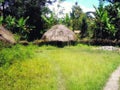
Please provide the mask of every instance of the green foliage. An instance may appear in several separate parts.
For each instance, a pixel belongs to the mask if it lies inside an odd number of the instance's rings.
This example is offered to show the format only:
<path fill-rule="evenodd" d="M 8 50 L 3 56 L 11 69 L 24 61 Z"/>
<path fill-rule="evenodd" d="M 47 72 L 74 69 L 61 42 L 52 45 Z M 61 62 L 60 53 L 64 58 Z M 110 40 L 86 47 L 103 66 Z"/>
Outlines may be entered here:
<path fill-rule="evenodd" d="M 82 9 L 80 7 L 77 2 L 76 2 L 74 6 L 72 8 L 71 18 L 75 19 L 73 18 L 79 18 L 81 13 L 82 13 Z"/>
<path fill-rule="evenodd" d="M 28 39 L 28 35 L 30 31 L 30 30 L 26 25 L 26 23 L 29 18 L 30 17 L 25 18 L 25 20 L 22 16 L 20 19 L 16 21 L 17 23 L 16 22 L 16 26 L 18 29 L 18 33 L 21 37 L 23 39 Z"/>
<path fill-rule="evenodd" d="M 86 37 L 88 32 L 87 33 L 88 27 L 88 25 L 86 17 L 85 16 L 82 20 L 81 27 L 81 38 L 82 38 Z"/>
<path fill-rule="evenodd" d="M 71 19 L 69 15 L 67 13 L 66 16 L 63 18 L 62 23 L 66 25 L 68 27 L 72 26 L 71 25 Z"/>
<path fill-rule="evenodd" d="M 118 0 L 99 0 L 100 2 L 100 6 L 99 4 L 98 10 L 96 7 L 96 12 L 97 18 L 96 16 L 97 21 L 95 21 L 96 25 L 95 31 L 94 33 L 94 37 L 98 38 L 109 39 L 115 39 L 119 40 L 120 38 L 120 24 L 119 26 L 120 18 L 120 1 Z M 104 1 L 106 1 L 110 2 L 107 6 L 103 7 Z"/>
<path fill-rule="evenodd" d="M 6 17 L 5 20 L 2 21 L 7 24 L 6 25 L 6 26 L 8 29 L 9 30 L 13 29 L 15 27 L 16 21 L 15 17 L 13 17 L 9 15 L 9 16 Z M 2 17 L 2 16 L 1 15 L 1 17 Z"/>
<path fill-rule="evenodd" d="M 96 18 L 102 21 L 99 21 L 105 25 L 103 28 L 106 28 L 106 30 L 110 31 L 111 33 L 115 34 L 115 29 L 113 24 L 111 24 L 110 17 L 108 15 L 107 9 L 106 11 L 101 5 L 100 9 L 96 9 L 96 13 L 98 16 Z M 101 27 L 102 27 L 102 26 L 101 25 Z M 105 27 L 105 26 L 106 26 L 107 27 Z"/>
<path fill-rule="evenodd" d="M 105 8 L 107 11 L 110 18 L 110 21 L 114 26 L 116 30 L 115 37 L 115 39 L 120 39 L 120 24 L 119 26 L 120 18 L 120 2 L 114 2 L 114 3 L 107 6 Z"/>
<path fill-rule="evenodd" d="M 20 35 L 16 33 L 15 35 L 14 33 L 14 38 L 16 42 L 19 42 L 21 38 L 21 36 Z"/>
<path fill-rule="evenodd" d="M 0 3 L 4 1 L 5 0 L 0 0 Z"/>
<path fill-rule="evenodd" d="M 1 41 L 0 42 L 0 51 L 4 48 L 12 47 L 11 46 L 11 44 Z"/>
<path fill-rule="evenodd" d="M 10 48 L 9 47 L 7 48 L 2 48 L 0 54 L 0 68 L 2 66 L 6 66 L 7 65 L 8 66 L 17 61 L 21 60 L 25 60 L 27 58 L 32 58 L 30 57 L 34 56 L 33 49 L 34 51 L 34 47 L 33 46 L 29 46 L 27 47 L 19 45 L 16 45 Z"/>
<path fill-rule="evenodd" d="M 0 24 L 6 25 L 5 26 L 6 28 L 12 32 L 20 36 L 20 38 L 24 39 L 28 39 L 28 35 L 30 31 L 33 27 L 31 26 L 28 27 L 27 24 L 27 20 L 28 22 L 29 17 L 25 18 L 21 17 L 22 18 L 16 19 L 16 18 L 9 15 L 10 16 L 6 16 L 4 20 L 2 15 L 1 17 L 0 15 Z"/>
<path fill-rule="evenodd" d="M 3 21 L 3 16 L 0 16 L 0 25 L 2 25 Z"/>
<path fill-rule="evenodd" d="M 43 31 L 40 31 L 46 29 L 45 26 L 47 26 L 42 17 L 40 16 L 44 14 L 45 15 L 49 13 L 48 11 L 47 4 L 51 4 L 57 0 L 8 0 L 8 2 L 13 3 L 9 5 L 9 7 L 4 10 L 4 14 L 5 16 L 10 15 L 18 19 L 22 17 L 25 19 L 26 17 L 30 17 L 29 18 L 27 21 L 27 26 L 29 26 L 31 28 L 32 25 L 32 31 L 31 29 L 29 36 L 31 37 L 29 37 L 25 35 L 22 37 L 25 38 L 27 37 L 30 41 L 36 39 L 40 38 L 41 34 L 39 33 Z M 30 13 L 32 12 L 34 11 L 34 13 Z M 25 31 L 26 33 L 26 30 Z"/>
<path fill-rule="evenodd" d="M 111 19 L 108 14 L 108 11 L 103 7 L 103 3 L 100 3 L 99 7 L 97 8 L 95 7 L 96 12 L 95 17 L 96 15 L 95 24 L 96 25 L 95 28 L 94 37 L 97 38 L 104 38 L 102 39 L 106 38 L 109 39 L 114 38 L 116 32 L 115 28 L 116 27 L 112 24 Z"/>
<path fill-rule="evenodd" d="M 81 17 L 83 14 L 82 10 L 76 1 L 75 5 L 73 5 L 72 10 L 72 12 L 70 14 L 72 22 L 72 26 L 73 30 L 79 30 L 80 29 L 80 25 L 82 20 L 81 21 Z"/>
<path fill-rule="evenodd" d="M 28 16 L 25 20 L 22 16 L 17 22 L 17 27 L 22 28 L 20 29 L 24 29 L 26 24 L 26 22 L 29 18 Z"/>
<path fill-rule="evenodd" d="M 43 20 L 44 20 L 46 24 L 46 28 L 49 28 L 54 25 L 57 24 L 57 19 L 55 18 L 55 14 L 53 13 L 51 13 L 49 17 L 44 15 L 41 16 Z"/>

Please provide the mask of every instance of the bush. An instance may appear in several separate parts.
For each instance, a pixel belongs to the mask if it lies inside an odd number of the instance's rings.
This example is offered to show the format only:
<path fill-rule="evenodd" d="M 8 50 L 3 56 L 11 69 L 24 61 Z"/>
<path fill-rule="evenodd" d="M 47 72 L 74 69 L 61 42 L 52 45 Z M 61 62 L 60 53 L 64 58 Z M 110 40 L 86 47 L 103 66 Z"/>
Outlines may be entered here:
<path fill-rule="evenodd" d="M 14 46 L 10 47 L 12 48 L 5 48 L 1 49 L 0 56 L 0 67 L 5 65 L 9 65 L 8 66 L 12 64 L 13 62 L 18 61 L 25 60 L 27 58 L 32 58 L 33 54 L 34 56 L 34 51 L 35 47 L 33 45 L 27 46 L 26 47 L 21 45 L 16 45 Z"/>

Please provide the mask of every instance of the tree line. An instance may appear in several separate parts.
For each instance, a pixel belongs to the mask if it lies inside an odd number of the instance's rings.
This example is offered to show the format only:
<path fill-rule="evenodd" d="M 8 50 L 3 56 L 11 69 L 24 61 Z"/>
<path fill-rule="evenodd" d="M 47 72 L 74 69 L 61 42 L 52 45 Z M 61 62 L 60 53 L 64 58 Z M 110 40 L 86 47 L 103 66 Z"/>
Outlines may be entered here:
<path fill-rule="evenodd" d="M 75 30 L 80 30 L 80 35 L 79 33 L 78 38 L 84 38 L 88 37 L 89 38 L 102 39 L 106 39 L 115 40 L 115 39 L 119 40 L 120 38 L 120 1 L 118 0 L 99 0 L 99 6 L 97 7 L 93 7 L 95 8 L 95 12 L 93 12 L 94 16 L 95 17 L 91 17 L 87 14 L 89 13 L 84 13 L 81 8 L 76 1 L 75 5 L 73 5 L 72 10 L 72 11 L 64 16 L 65 17 L 59 18 L 58 16 L 55 12 L 49 9 L 48 4 L 52 4 L 56 2 L 56 0 L 0 0 L 0 15 L 1 13 L 0 20 L 0 24 L 4 25 L 9 30 L 14 33 L 18 35 L 20 38 L 20 39 L 32 41 L 33 40 L 38 39 L 42 36 L 44 32 L 50 28 L 52 26 L 56 24 L 63 24 L 65 25 L 74 31 Z M 61 11 L 58 13 L 63 15 L 64 9 L 61 8 Z M 105 6 L 103 4 L 107 2 L 109 2 L 109 4 Z M 63 2 L 66 0 L 59 0 L 59 2 Z M 58 8 L 62 7 L 59 3 L 58 5 Z"/>

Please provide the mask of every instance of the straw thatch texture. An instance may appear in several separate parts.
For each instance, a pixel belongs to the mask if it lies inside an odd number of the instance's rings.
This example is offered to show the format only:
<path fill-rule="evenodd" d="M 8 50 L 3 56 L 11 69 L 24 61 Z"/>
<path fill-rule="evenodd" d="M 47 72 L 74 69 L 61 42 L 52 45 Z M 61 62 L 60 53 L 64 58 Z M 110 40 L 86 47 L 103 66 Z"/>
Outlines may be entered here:
<path fill-rule="evenodd" d="M 72 31 L 65 26 L 63 25 L 56 25 L 54 26 L 43 35 L 41 39 L 47 42 L 57 42 L 55 41 L 61 42 L 65 42 L 76 41 L 76 37 L 73 31 Z"/>
<path fill-rule="evenodd" d="M 12 33 L 7 30 L 2 26 L 0 26 L 0 41 L 1 41 L 12 44 L 16 43 Z"/>

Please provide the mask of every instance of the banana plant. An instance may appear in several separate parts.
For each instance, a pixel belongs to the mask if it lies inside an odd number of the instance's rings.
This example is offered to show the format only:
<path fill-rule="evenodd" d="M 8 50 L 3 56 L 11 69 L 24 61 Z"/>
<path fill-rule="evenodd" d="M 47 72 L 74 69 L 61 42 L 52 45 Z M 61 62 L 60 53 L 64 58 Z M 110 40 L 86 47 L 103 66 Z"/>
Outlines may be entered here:
<path fill-rule="evenodd" d="M 30 17 L 25 18 L 25 20 L 22 16 L 17 22 L 17 27 L 22 28 L 20 29 L 25 29 L 26 23 L 29 18 Z"/>
<path fill-rule="evenodd" d="M 50 27 L 57 23 L 57 19 L 55 17 L 54 13 L 51 13 L 49 17 L 48 17 L 44 15 L 41 16 L 42 18 L 48 25 Z"/>
<path fill-rule="evenodd" d="M 104 37 L 103 34 L 105 32 L 109 33 L 107 34 L 112 34 L 114 36 L 116 32 L 114 25 L 112 24 L 109 16 L 107 10 L 104 9 L 103 5 L 100 5 L 97 9 L 95 6 L 96 14 L 95 15 L 96 19 L 95 17 L 96 30 L 98 30 L 99 33 L 95 35 L 98 35 L 99 34 L 101 38 Z"/>
<path fill-rule="evenodd" d="M 29 34 L 29 29 L 27 28 L 26 23 L 29 18 L 30 17 L 25 18 L 21 17 L 22 18 L 18 19 L 16 25 L 17 23 L 16 27 L 17 26 L 19 34 L 20 34 L 22 38 L 27 38 L 28 32 Z"/>
<path fill-rule="evenodd" d="M 5 18 L 5 22 L 7 26 L 8 29 L 11 30 L 12 30 L 15 25 L 15 21 L 16 21 L 15 17 L 13 17 L 9 15 L 10 16 L 8 16 Z"/>

